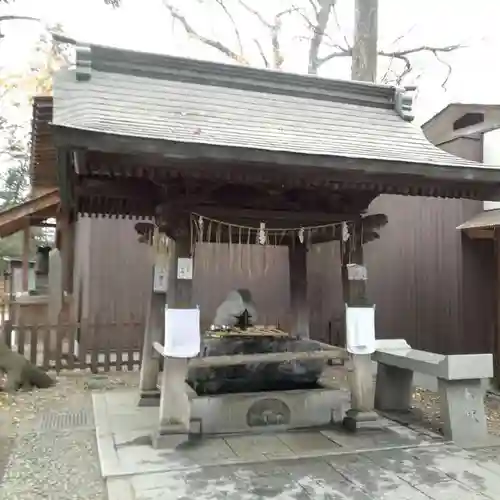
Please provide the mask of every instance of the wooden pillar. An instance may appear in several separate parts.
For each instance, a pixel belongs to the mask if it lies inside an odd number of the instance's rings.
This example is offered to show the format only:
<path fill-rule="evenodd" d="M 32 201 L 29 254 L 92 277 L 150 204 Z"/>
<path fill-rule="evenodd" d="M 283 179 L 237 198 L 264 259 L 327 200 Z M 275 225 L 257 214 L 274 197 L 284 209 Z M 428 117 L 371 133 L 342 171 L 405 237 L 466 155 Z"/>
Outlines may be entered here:
<path fill-rule="evenodd" d="M 496 303 L 496 325 L 493 344 L 494 366 L 494 374 L 496 386 L 500 388 L 500 228 L 496 227 L 494 229 L 495 252 L 496 262 L 496 275 L 497 277 L 495 281 L 496 285 L 496 295 L 495 299 Z"/>
<path fill-rule="evenodd" d="M 344 301 L 347 307 L 370 306 L 367 295 L 366 276 L 366 270 L 364 266 L 363 251 L 363 232 L 362 221 L 347 224 L 348 231 L 343 232 L 341 257 L 342 261 L 342 281 Z M 368 422 L 377 420 L 377 416 L 374 410 L 374 381 L 370 354 L 350 354 L 348 378 L 351 392 L 351 407 L 344 421 L 344 425 L 350 430 L 356 430 L 361 422 Z"/>
<path fill-rule="evenodd" d="M 290 301 L 292 322 L 291 327 L 291 334 L 301 338 L 310 338 L 310 320 L 307 287 L 307 249 L 305 244 L 296 241 L 289 246 L 289 268 L 290 290 Z"/>
<path fill-rule="evenodd" d="M 185 385 L 188 367 L 188 359 L 165 357 L 161 383 L 160 412 L 158 433 L 153 436 L 153 445 L 160 448 L 169 446 L 172 442 L 170 436 L 181 433 L 187 433 L 189 429 L 190 415 L 190 407 Z M 168 275 L 167 307 L 179 309 L 195 307 L 192 299 L 193 283 L 193 276 L 186 276 L 179 267 L 181 263 L 191 262 L 191 269 L 193 269 L 189 225 L 189 219 L 182 220 L 182 226 L 174 233 L 175 239 L 171 253 Z M 175 223 L 179 224 L 180 216 Z"/>
<path fill-rule="evenodd" d="M 73 289 L 74 248 L 75 242 L 75 224 L 68 215 L 61 215 L 57 220 L 57 230 L 59 234 L 58 242 L 58 246 L 61 255 L 62 275 L 62 290 L 68 293 L 72 293 Z"/>
<path fill-rule="evenodd" d="M 153 266 L 152 272 L 153 280 L 149 297 L 143 344 L 139 386 L 140 395 L 139 406 L 156 406 L 160 395 L 158 388 L 158 377 L 160 366 L 160 361 L 158 356 L 154 351 L 152 346 L 155 341 L 163 344 L 166 295 L 167 289 L 159 287 L 155 290 L 155 274 L 160 271 L 157 261 Z"/>
<path fill-rule="evenodd" d="M 31 229 L 28 223 L 23 232 L 23 246 L 22 253 L 23 251 L 22 260 L 22 291 L 27 292 L 29 288 L 29 270 L 30 264 L 29 260 L 30 254 L 30 245 Z"/>

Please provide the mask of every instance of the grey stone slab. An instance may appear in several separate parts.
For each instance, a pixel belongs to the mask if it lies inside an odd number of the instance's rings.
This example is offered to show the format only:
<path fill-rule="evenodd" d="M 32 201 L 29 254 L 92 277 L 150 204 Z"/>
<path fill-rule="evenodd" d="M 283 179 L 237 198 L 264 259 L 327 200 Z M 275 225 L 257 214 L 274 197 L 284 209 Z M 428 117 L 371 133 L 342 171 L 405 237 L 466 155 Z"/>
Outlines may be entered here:
<path fill-rule="evenodd" d="M 274 435 L 297 455 L 305 454 L 315 452 L 331 452 L 340 449 L 340 445 L 329 439 L 318 431 L 306 431 L 302 432 L 295 432 L 281 433 Z"/>
<path fill-rule="evenodd" d="M 225 440 L 236 455 L 242 459 L 255 460 L 263 460 L 271 458 L 275 458 L 294 457 L 294 452 L 273 434 L 268 435 L 236 436 L 226 437 Z"/>
<path fill-rule="evenodd" d="M 320 431 L 323 435 L 347 450 L 365 450 L 370 449 L 413 446 L 429 443 L 432 441 L 428 436 L 402 426 L 393 425 L 381 428 L 367 429 L 363 429 L 354 434 L 345 431 L 337 430 L 326 430 Z"/>
<path fill-rule="evenodd" d="M 370 500 L 370 496 L 333 469 L 331 465 L 324 460 L 319 459 L 300 459 L 283 463 L 284 468 L 307 493 L 310 498 L 346 499 L 357 500 Z"/>
<path fill-rule="evenodd" d="M 167 472 L 134 476 L 132 482 L 136 496 L 142 495 L 146 498 L 156 498 L 163 498 L 160 494 L 161 491 L 169 493 L 171 497 L 164 497 L 169 499 L 182 498 L 200 498 L 200 494 L 204 495 L 210 493 L 214 495 L 222 491 L 226 491 L 236 490 L 237 486 L 237 480 L 232 474 L 230 469 L 219 467 L 208 467 L 202 469 Z"/>
<path fill-rule="evenodd" d="M 108 500 L 136 500 L 136 497 L 134 495 L 133 489 L 131 481 L 127 478 L 109 478 L 106 485 L 107 487 Z"/>
<path fill-rule="evenodd" d="M 411 454 L 426 464 L 428 464 L 439 469 L 457 481 L 474 491 L 495 499 L 500 498 L 500 471 L 496 473 L 482 466 L 479 461 L 473 459 L 471 454 L 458 448 L 449 447 L 445 448 L 430 449 L 420 448 L 422 449 L 411 450 Z"/>
<path fill-rule="evenodd" d="M 220 463 L 238 459 L 238 456 L 223 438 L 211 438 L 187 443 L 177 450 L 195 463 L 202 465 L 215 465 Z"/>
<path fill-rule="evenodd" d="M 378 468 L 393 472 L 400 478 L 412 485 L 431 484 L 453 480 L 448 475 L 436 468 L 429 465 L 424 465 L 404 450 L 399 450 L 370 452 L 362 456 L 373 462 Z"/>
<path fill-rule="evenodd" d="M 163 452 L 154 449 L 150 446 L 127 446 L 116 449 L 120 466 L 120 472 L 123 474 L 144 474 L 153 472 L 173 470 L 183 468 L 192 467 L 196 467 L 196 463 L 184 454 L 176 452 Z"/>
<path fill-rule="evenodd" d="M 320 433 L 341 447 L 347 450 L 357 449 L 358 450 L 363 450 L 375 448 L 375 444 L 371 437 L 374 431 L 365 431 L 353 434 L 345 431 L 331 430 L 322 430 Z"/>
<path fill-rule="evenodd" d="M 388 500 L 428 500 L 428 497 L 411 486 L 411 485 L 399 478 L 397 474 L 389 470 L 382 469 L 378 467 L 371 461 L 361 456 L 350 455 L 348 456 L 340 456 L 326 460 L 331 464 L 333 468 L 357 487 L 367 492 L 374 498 Z"/>
<path fill-rule="evenodd" d="M 425 494 L 429 498 L 433 500 L 487 500 L 488 497 L 476 492 L 472 491 L 463 485 L 454 481 L 446 481 L 437 483 L 416 485 L 415 488 Z"/>

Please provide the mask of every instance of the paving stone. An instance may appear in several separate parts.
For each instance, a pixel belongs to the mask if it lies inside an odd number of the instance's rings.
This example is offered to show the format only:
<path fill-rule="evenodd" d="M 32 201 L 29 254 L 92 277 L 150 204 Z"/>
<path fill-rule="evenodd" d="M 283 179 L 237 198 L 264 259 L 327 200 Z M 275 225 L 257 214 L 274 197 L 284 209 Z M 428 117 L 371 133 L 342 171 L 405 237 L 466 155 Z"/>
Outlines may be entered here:
<path fill-rule="evenodd" d="M 235 461 L 239 458 L 238 456 L 224 439 L 220 438 L 212 438 L 214 439 L 209 439 L 185 443 L 181 448 L 177 448 L 178 453 L 182 453 L 184 455 L 195 463 L 201 465 L 215 465 L 222 462 Z"/>
<path fill-rule="evenodd" d="M 238 436 L 226 437 L 225 440 L 230 447 L 240 459 L 257 460 L 265 460 L 271 458 L 275 458 L 294 457 L 294 452 L 275 436 L 271 435 Z"/>
<path fill-rule="evenodd" d="M 423 484 L 415 486 L 415 488 L 423 493 L 433 500 L 487 500 L 488 497 L 476 492 L 474 492 L 459 483 L 452 481 L 444 481 L 446 482 L 441 482 L 429 484 Z"/>
<path fill-rule="evenodd" d="M 419 463 L 403 450 L 397 450 L 369 452 L 362 456 L 372 461 L 378 468 L 390 471 L 396 474 L 398 477 L 412 485 L 427 483 L 432 484 L 445 481 L 451 481 L 451 478 L 438 469 L 429 465 L 423 465 Z"/>
<path fill-rule="evenodd" d="M 426 496 L 401 479 L 393 471 L 381 469 L 373 465 L 373 462 L 361 456 L 349 455 L 351 456 L 340 456 L 327 460 L 337 472 L 353 483 L 357 487 L 367 492 L 376 499 L 393 500 L 429 500 Z"/>
<path fill-rule="evenodd" d="M 314 432 L 308 431 L 310 432 L 293 432 L 276 434 L 276 437 L 281 441 L 297 455 L 299 456 L 304 453 L 323 452 L 330 452 L 338 450 L 340 446 L 322 434 L 316 431 Z"/>
<path fill-rule="evenodd" d="M 332 468 L 332 466 L 323 459 L 299 459 L 283 463 L 285 469 L 290 475 L 308 494 L 312 498 L 344 499 L 363 500 L 369 500 L 370 498 L 367 494 Z"/>
<path fill-rule="evenodd" d="M 422 448 L 411 450 L 411 455 L 425 463 L 437 468 L 472 490 L 483 494 L 495 499 L 500 498 L 500 475 L 481 466 L 479 462 L 470 458 L 471 456 L 469 453 L 459 449 L 454 449 L 450 454 L 450 449 L 436 448 L 437 449 Z"/>

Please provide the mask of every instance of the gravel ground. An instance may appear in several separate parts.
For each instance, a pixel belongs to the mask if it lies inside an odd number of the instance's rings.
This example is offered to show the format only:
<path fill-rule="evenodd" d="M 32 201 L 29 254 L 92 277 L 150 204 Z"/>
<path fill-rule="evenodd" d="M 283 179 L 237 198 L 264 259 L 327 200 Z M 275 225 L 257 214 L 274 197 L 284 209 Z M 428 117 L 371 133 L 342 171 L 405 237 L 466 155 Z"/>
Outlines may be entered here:
<path fill-rule="evenodd" d="M 0 472 L 1 500 L 106 500 L 104 484 L 100 476 L 92 417 L 91 392 L 138 386 L 138 372 L 127 373 L 112 373 L 108 375 L 70 374 L 59 376 L 57 385 L 50 389 L 19 393 L 12 396 L 0 392 Z M 441 427 L 439 397 L 433 392 L 417 389 L 414 394 L 414 412 L 424 426 L 439 431 Z M 488 397 L 486 402 L 490 432 L 500 436 L 500 397 Z M 344 368 L 330 366 L 324 375 L 329 379 L 334 379 L 340 388 L 347 386 Z M 63 421 L 54 426 L 54 418 L 77 413 L 86 417 L 78 423 Z"/>
<path fill-rule="evenodd" d="M 417 388 L 413 395 L 413 406 L 412 410 L 413 416 L 412 421 L 417 421 L 419 424 L 436 432 L 442 433 L 442 422 L 440 412 L 440 399 L 437 393 L 431 391 Z M 493 395 L 489 394 L 486 399 L 486 409 L 489 432 L 500 437 L 500 395 Z M 334 379 L 338 388 L 348 388 L 346 368 L 336 366 L 329 367 L 324 371 L 324 376 L 331 380 Z"/>
<path fill-rule="evenodd" d="M 2 500 L 106 500 L 105 485 L 100 475 L 92 416 L 91 392 L 137 385 L 136 373 L 120 373 L 107 376 L 93 376 L 89 374 L 69 374 L 58 377 L 58 384 L 51 389 L 20 392 L 12 396 L 0 392 L 0 436 L 7 436 L 4 444 L 0 439 L 0 479 Z M 81 417 L 77 421 L 74 417 L 75 413 Z M 2 465 L 5 471 L 2 480 Z"/>

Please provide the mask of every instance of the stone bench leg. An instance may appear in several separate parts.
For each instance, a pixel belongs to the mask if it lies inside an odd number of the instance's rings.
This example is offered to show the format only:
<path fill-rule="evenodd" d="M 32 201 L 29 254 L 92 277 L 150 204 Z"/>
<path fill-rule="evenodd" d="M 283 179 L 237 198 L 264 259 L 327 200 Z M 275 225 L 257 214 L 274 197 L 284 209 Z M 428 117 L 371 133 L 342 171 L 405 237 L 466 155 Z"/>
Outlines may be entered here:
<path fill-rule="evenodd" d="M 189 432 L 190 416 L 190 404 L 185 387 L 185 382 L 188 366 L 188 359 L 164 358 L 164 366 L 161 379 L 161 392 L 159 412 L 159 419 L 158 430 L 152 435 L 153 447 L 158 448 L 174 448 L 179 444 L 186 441 Z"/>
<path fill-rule="evenodd" d="M 411 405 L 412 395 L 413 372 L 410 370 L 378 363 L 376 380 L 375 395 L 375 409 L 383 411 L 408 411 Z"/>
<path fill-rule="evenodd" d="M 443 433 L 446 439 L 454 441 L 457 445 L 465 447 L 479 445 L 484 445 L 488 440 L 487 421 L 485 411 L 484 396 L 485 398 L 485 388 L 480 379 L 474 380 L 459 380 L 449 381 L 438 378 L 438 386 L 441 403 L 441 415 L 444 425 Z"/>

